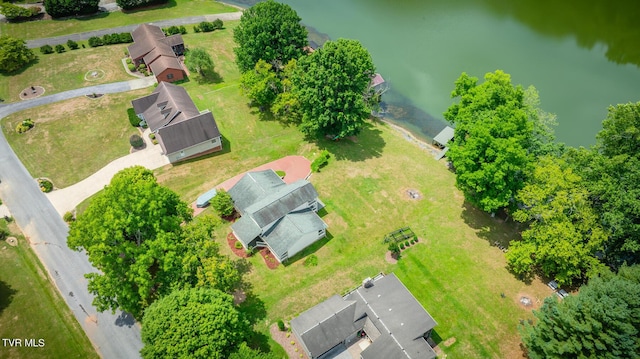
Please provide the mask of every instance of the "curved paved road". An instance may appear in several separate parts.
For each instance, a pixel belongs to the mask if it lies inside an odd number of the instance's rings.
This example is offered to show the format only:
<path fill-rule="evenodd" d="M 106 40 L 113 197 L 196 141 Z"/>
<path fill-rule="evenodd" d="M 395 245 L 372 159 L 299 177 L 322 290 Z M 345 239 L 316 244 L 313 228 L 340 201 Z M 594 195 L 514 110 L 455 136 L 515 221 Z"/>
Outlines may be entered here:
<path fill-rule="evenodd" d="M 84 277 L 84 273 L 95 272 L 84 253 L 71 251 L 66 244 L 68 228 L 52 204 L 40 190 L 36 183 L 12 150 L 2 132 L 0 130 L 0 196 L 27 238 L 66 302 L 100 355 L 105 358 L 137 358 L 142 346 L 139 327 L 130 315 L 120 312 L 113 314 L 109 312 L 98 313 L 92 305 L 93 296 L 87 290 L 87 281 Z M 31 100 L 0 106 L 0 118 L 24 109 L 92 93 L 115 93 L 148 86 L 153 83 L 152 79 L 147 78 L 97 86 L 64 92 Z"/>
<path fill-rule="evenodd" d="M 93 36 L 98 36 L 100 37 L 107 34 L 126 32 L 132 32 L 139 24 L 131 25 L 79 33 L 62 36 L 29 40 L 25 41 L 28 48 L 38 48 L 46 44 L 54 46 L 58 44 L 65 44 L 70 39 L 75 41 L 86 40 Z M 243 12 L 234 12 L 232 13 L 225 13 L 188 17 L 150 22 L 153 24 L 161 27 L 176 26 L 194 24 L 204 21 L 212 21 L 216 19 L 220 19 L 224 21 L 239 20 Z"/>

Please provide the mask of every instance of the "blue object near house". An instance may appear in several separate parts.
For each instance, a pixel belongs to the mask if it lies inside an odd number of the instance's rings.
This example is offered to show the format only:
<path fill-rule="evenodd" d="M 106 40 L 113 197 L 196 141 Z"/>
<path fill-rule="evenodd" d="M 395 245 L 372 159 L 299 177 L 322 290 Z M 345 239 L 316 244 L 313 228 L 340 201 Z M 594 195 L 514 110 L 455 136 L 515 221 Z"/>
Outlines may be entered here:
<path fill-rule="evenodd" d="M 196 203 L 196 207 L 201 208 L 206 207 L 211 199 L 216 196 L 217 192 L 217 190 L 216 189 L 212 189 L 198 197 Z"/>

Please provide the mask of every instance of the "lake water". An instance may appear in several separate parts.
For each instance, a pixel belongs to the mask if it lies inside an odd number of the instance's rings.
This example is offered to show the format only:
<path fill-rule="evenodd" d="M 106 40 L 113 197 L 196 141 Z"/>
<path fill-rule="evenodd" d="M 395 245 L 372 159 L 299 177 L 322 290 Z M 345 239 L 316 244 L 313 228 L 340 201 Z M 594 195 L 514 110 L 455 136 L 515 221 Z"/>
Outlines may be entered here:
<path fill-rule="evenodd" d="M 573 146 L 587 146 L 593 144 L 609 105 L 640 101 L 640 26 L 637 21 L 640 16 L 640 2 L 636 0 L 563 0 L 455 0 L 280 0 L 296 10 L 305 24 L 333 39 L 341 37 L 359 39 L 370 52 L 377 68 L 392 87 L 384 96 L 389 118 L 423 138 L 433 137 L 444 125 L 442 114 L 453 101 L 450 97 L 454 82 L 463 71 L 480 78 L 486 73 L 500 68 L 511 75 L 513 83 L 536 87 L 540 94 L 542 109 L 557 115 L 559 125 L 555 128 L 558 140 Z M 247 6 L 252 0 L 239 0 Z"/>

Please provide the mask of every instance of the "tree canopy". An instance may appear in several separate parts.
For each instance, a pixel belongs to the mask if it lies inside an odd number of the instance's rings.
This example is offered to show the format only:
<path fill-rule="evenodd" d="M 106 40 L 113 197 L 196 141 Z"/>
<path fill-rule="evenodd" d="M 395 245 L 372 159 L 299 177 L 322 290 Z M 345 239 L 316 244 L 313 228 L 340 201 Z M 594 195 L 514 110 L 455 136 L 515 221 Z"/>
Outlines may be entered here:
<path fill-rule="evenodd" d="M 272 70 L 273 67 L 261 58 L 256 64 L 254 68 L 243 73 L 240 80 L 244 94 L 248 97 L 252 104 L 264 110 L 270 109 L 277 97 L 282 91 L 282 85 L 281 80 L 277 73 Z"/>
<path fill-rule="evenodd" d="M 548 297 L 539 311 L 533 311 L 538 322 L 534 325 L 525 324 L 521 329 L 522 340 L 528 351 L 529 358 L 534 359 L 596 358 L 601 359 L 636 358 L 640 357 L 640 275 L 640 266 L 622 267 L 617 275 L 611 274 L 591 279 L 587 285 L 582 287 L 577 295 L 572 295 L 559 302 L 553 297 Z"/>
<path fill-rule="evenodd" d="M 185 64 L 190 71 L 194 71 L 198 73 L 203 77 L 213 73 L 214 69 L 214 64 L 212 58 L 206 50 L 202 48 L 194 48 L 188 50 L 185 55 Z"/>
<path fill-rule="evenodd" d="M 228 359 L 281 359 L 280 357 L 274 354 L 270 353 L 264 353 L 254 349 L 248 347 L 246 343 L 242 343 L 239 347 L 237 351 L 231 354 Z"/>
<path fill-rule="evenodd" d="M 145 310 L 142 326 L 141 335 L 144 346 L 141 351 L 142 357 L 146 359 L 157 358 L 179 358 L 226 359 L 242 342 L 250 332 L 248 322 L 244 320 L 233 304 L 233 297 L 218 290 L 209 288 L 192 288 L 175 291 L 158 300 Z"/>
<path fill-rule="evenodd" d="M 24 40 L 6 36 L 0 36 L 0 71 L 5 72 L 11 72 L 19 70 L 35 60 L 37 58 L 33 51 L 26 47 L 26 43 Z"/>
<path fill-rule="evenodd" d="M 211 205 L 220 216 L 226 217 L 231 215 L 235 210 L 233 200 L 229 194 L 223 188 L 217 191 L 217 195 L 213 197 L 210 202 Z"/>
<path fill-rule="evenodd" d="M 624 155 L 640 158 L 640 102 L 636 103 L 621 104 L 609 107 L 607 118 L 603 122 L 603 129 L 597 134 L 598 146 L 599 150 L 606 156 Z"/>
<path fill-rule="evenodd" d="M 168 0 L 116 0 L 117 5 L 122 8 L 125 9 L 131 9 L 139 7 L 146 6 L 154 4 L 159 4 L 168 2 Z"/>
<path fill-rule="evenodd" d="M 510 267 L 516 274 L 530 274 L 536 266 L 546 275 L 554 277 L 559 284 L 570 284 L 574 279 L 578 279 L 598 273 L 603 270 L 603 266 L 594 255 L 603 249 L 607 237 L 604 229 L 600 226 L 597 214 L 591 206 L 588 192 L 582 184 L 582 178 L 578 175 L 560 158 L 546 156 L 541 157 L 529 181 L 517 196 L 518 202 L 522 204 L 522 208 L 514 212 L 513 216 L 517 221 L 530 223 L 530 227 L 522 233 L 522 241 L 512 242 L 510 250 L 506 256 Z"/>
<path fill-rule="evenodd" d="M 522 188 L 533 165 L 535 148 L 540 147 L 534 140 L 534 128 L 543 131 L 545 126 L 533 126 L 539 116 L 532 116 L 536 112 L 527 107 L 525 100 L 525 91 L 519 86 L 513 86 L 509 75 L 497 69 L 496 73 L 486 73 L 484 83 L 477 85 L 478 79 L 464 73 L 457 79 L 451 97 L 460 99 L 458 103 L 453 104 L 444 114 L 446 120 L 455 125 L 454 140 L 447 154 L 456 171 L 456 184 L 470 202 L 487 212 L 492 212 L 505 207 L 513 206 L 516 193 Z"/>
<path fill-rule="evenodd" d="M 234 31 L 234 39 L 238 46 L 235 50 L 237 64 L 242 73 L 253 69 L 260 59 L 276 67 L 282 66 L 291 60 L 299 58 L 304 52 L 304 48 L 307 44 L 307 31 L 300 23 L 301 19 L 289 5 L 279 3 L 272 0 L 268 0 L 256 4 L 243 12 L 239 25 Z"/>
<path fill-rule="evenodd" d="M 301 117 L 301 131 L 309 136 L 318 136 L 329 135 L 335 138 L 342 138 L 358 134 L 371 112 L 368 93 L 375 70 L 372 59 L 368 51 L 357 40 L 339 39 L 335 41 L 327 41 L 324 46 L 308 56 L 300 58 L 291 78 L 293 94 L 296 98 Z"/>
<path fill-rule="evenodd" d="M 73 250 L 85 249 L 91 262 L 101 273 L 90 273 L 85 276 L 89 279 L 89 291 L 95 295 L 94 304 L 100 311 L 120 308 L 138 317 L 147 306 L 160 296 L 170 292 L 172 284 L 182 271 L 181 255 L 183 251 L 180 224 L 191 219 L 191 214 L 186 204 L 182 202 L 177 194 L 166 188 L 159 185 L 150 170 L 138 166 L 125 169 L 115 175 L 108 186 L 92 200 L 90 205 L 70 226 L 68 245 Z"/>
<path fill-rule="evenodd" d="M 44 3 L 46 13 L 55 18 L 62 17 L 92 14 L 98 11 L 99 0 L 46 0 Z"/>

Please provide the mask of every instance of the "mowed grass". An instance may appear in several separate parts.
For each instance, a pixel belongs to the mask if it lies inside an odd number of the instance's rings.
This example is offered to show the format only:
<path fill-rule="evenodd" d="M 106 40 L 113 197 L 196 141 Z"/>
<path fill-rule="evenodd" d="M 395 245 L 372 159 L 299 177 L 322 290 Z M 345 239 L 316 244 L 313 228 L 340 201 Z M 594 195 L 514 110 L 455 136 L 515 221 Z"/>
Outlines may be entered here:
<path fill-rule="evenodd" d="M 45 96 L 63 91 L 106 83 L 136 79 L 126 73 L 121 61 L 127 45 L 125 44 L 71 50 L 59 54 L 57 53 L 43 55 L 35 48 L 39 60 L 26 68 L 16 73 L 10 74 L 0 74 L 0 97 L 7 102 L 13 102 L 20 101 L 20 94 L 27 88 L 31 86 L 42 86 L 45 90 Z M 98 71 L 101 77 L 94 79 L 90 76 L 86 78 L 87 72 Z"/>
<path fill-rule="evenodd" d="M 22 236 L 18 236 L 19 244 L 16 248 L 3 241 L 0 244 L 0 337 L 9 339 L 20 338 L 24 347 L 11 347 L 3 345 L 0 351 L 0 358 L 98 358 L 96 352 L 75 318 L 46 275 L 39 261 Z M 25 347 L 25 339 L 44 339 L 44 347 Z M 0 227 L 6 227 L 6 222 L 0 219 Z M 15 234 L 18 228 L 12 224 L 11 229 Z"/>
<path fill-rule="evenodd" d="M 113 160 L 128 154 L 130 148 L 129 137 L 140 132 L 131 126 L 128 120 L 126 109 L 131 106 L 131 100 L 149 93 L 151 89 L 143 89 L 120 94 L 108 94 L 96 99 L 81 97 L 49 105 L 37 107 L 10 115 L 2 120 L 2 128 L 8 141 L 29 172 L 35 177 L 46 177 L 51 179 L 57 188 L 63 188 L 73 184 L 89 176 Z M 15 131 L 16 125 L 26 118 L 30 118 L 35 121 L 35 127 L 23 134 L 19 134 Z"/>
<path fill-rule="evenodd" d="M 310 179 L 326 206 L 322 219 L 329 225 L 328 236 L 292 259 L 288 265 L 269 271 L 259 255 L 249 259 L 252 269 L 248 276 L 254 291 L 264 303 L 268 316 L 258 329 L 265 332 L 268 325 L 279 319 L 288 320 L 332 295 L 358 286 L 364 278 L 380 272 L 395 272 L 439 324 L 434 335 L 445 354 L 457 358 L 512 358 L 521 356 L 517 327 L 519 320 L 532 318 L 531 312 L 519 304 L 520 296 L 529 296 L 536 305 L 552 292 L 539 281 L 527 284 L 517 280 L 506 269 L 504 253 L 489 244 L 498 241 L 505 243 L 519 234 L 512 222 L 505 223 L 476 210 L 465 202 L 463 196 L 455 187 L 455 176 L 440 162 L 436 162 L 429 153 L 406 140 L 404 135 L 380 122 L 370 122 L 355 141 L 307 141 L 296 128 L 273 121 L 260 120 L 255 109 L 249 108 L 239 88 L 237 70 L 229 63 L 233 60 L 232 43 L 212 36 L 224 36 L 224 32 L 210 35 L 189 35 L 185 40 L 189 46 L 202 43 L 216 58 L 216 68 L 224 81 L 220 83 L 201 83 L 194 77 L 185 86 L 201 109 L 210 108 L 226 141 L 224 152 L 155 171 L 159 181 L 177 192 L 188 202 L 230 177 L 259 165 L 287 155 L 303 155 L 312 160 L 324 147 L 334 154 L 329 165 Z M 421 239 L 420 243 L 403 252 L 403 257 L 396 265 L 385 261 L 386 245 L 382 241 L 385 233 L 409 225 Z M 223 252 L 232 255 L 225 239 L 230 230 L 228 223 L 216 231 Z M 318 266 L 304 267 L 305 257 L 313 253 L 318 257 Z M 409 199 L 406 189 L 417 189 L 423 197 L 418 200 Z"/>
<path fill-rule="evenodd" d="M 125 12 L 119 11 L 72 19 L 56 20 L 44 20 L 35 22 L 5 23 L 0 24 L 0 34 L 21 38 L 26 40 L 59 36 L 76 33 L 155 21 L 176 18 L 239 11 L 237 9 L 212 0 L 169 0 L 167 4 L 153 8 Z"/>

